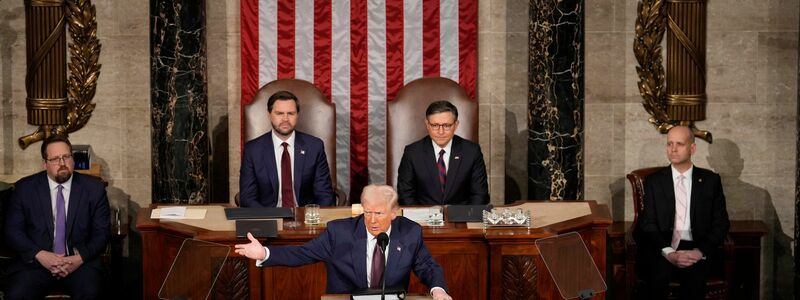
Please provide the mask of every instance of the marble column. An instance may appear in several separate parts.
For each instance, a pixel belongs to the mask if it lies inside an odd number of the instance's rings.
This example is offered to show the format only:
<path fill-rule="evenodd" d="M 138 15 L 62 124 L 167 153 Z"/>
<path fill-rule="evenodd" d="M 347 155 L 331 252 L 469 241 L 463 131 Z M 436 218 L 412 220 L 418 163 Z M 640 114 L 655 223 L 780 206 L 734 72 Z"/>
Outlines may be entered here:
<path fill-rule="evenodd" d="M 196 204 L 208 202 L 209 147 L 208 123 L 207 73 L 205 1 L 159 0 L 150 0 L 151 44 L 151 102 L 152 140 L 152 203 L 179 203 Z"/>
<path fill-rule="evenodd" d="M 795 184 L 795 190 L 794 239 L 795 243 L 794 250 L 794 287 L 800 287 L 800 247 L 796 246 L 797 241 L 800 241 L 800 214 L 797 213 L 800 211 L 800 105 L 796 105 L 797 112 L 796 123 L 796 130 L 797 134 L 796 139 L 796 162 L 798 162 L 795 168 L 796 177 Z M 798 72 L 796 80 L 798 81 L 798 87 L 800 87 L 800 62 L 798 62 Z M 796 102 L 800 102 L 800 88 L 798 88 L 798 94 Z M 798 55 L 800 58 L 800 48 L 798 48 Z"/>
<path fill-rule="evenodd" d="M 544 200 L 582 199 L 583 175 L 584 51 L 583 41 L 584 37 L 583 10 L 584 4 L 582 0 L 530 0 L 529 43 L 528 49 L 529 53 L 528 72 L 529 83 L 528 104 L 529 129 L 528 150 L 528 199 Z"/>

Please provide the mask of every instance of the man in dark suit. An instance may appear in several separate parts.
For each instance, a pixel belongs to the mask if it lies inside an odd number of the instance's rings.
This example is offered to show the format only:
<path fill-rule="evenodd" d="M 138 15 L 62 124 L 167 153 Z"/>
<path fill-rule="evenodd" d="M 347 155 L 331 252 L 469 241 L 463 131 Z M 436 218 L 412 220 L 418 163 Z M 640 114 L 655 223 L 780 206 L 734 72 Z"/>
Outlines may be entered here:
<path fill-rule="evenodd" d="M 70 143 L 65 137 L 52 136 L 43 142 L 41 150 L 45 171 L 23 178 L 17 182 L 9 203 L 5 226 L 6 244 L 17 254 L 17 259 L 9 268 L 8 290 L 5 295 L 7 299 L 43 299 L 50 289 L 59 284 L 74 299 L 101 299 L 103 272 L 100 257 L 107 244 L 110 223 L 109 206 L 104 185 L 96 179 L 77 173 L 73 173 L 74 164 Z"/>
<path fill-rule="evenodd" d="M 269 117 L 273 130 L 245 144 L 240 172 L 240 202 L 242 207 L 295 207 L 313 203 L 325 206 L 335 205 L 335 201 L 331 178 L 323 143 L 319 138 L 294 130 L 299 114 L 299 106 L 297 96 L 287 91 L 279 91 L 271 96 L 268 100 Z"/>
<path fill-rule="evenodd" d="M 644 184 L 644 206 L 635 235 L 639 247 L 638 270 L 647 270 L 641 274 L 647 285 L 648 298 L 666 299 L 670 280 L 673 275 L 681 279 L 680 299 L 705 299 L 706 283 L 709 273 L 709 265 L 706 258 L 717 255 L 717 250 L 724 240 L 729 228 L 729 221 L 720 176 L 711 171 L 693 166 L 691 159 L 696 150 L 692 129 L 685 126 L 675 126 L 668 132 L 666 149 L 671 165 L 648 176 Z"/>
<path fill-rule="evenodd" d="M 258 266 L 300 266 L 321 261 L 326 262 L 327 278 L 327 293 L 345 294 L 369 288 L 381 289 L 381 276 L 385 276 L 385 287 L 408 287 L 410 272 L 413 270 L 417 277 L 431 289 L 431 296 L 436 300 L 451 299 L 447 292 L 442 269 L 431 256 L 424 244 L 420 225 L 402 216 L 397 216 L 398 205 L 397 195 L 389 185 L 371 185 L 364 188 L 361 198 L 364 213 L 357 217 L 330 221 L 321 235 L 301 246 L 271 247 L 264 247 L 248 232 L 249 244 L 235 245 L 235 251 L 239 254 L 255 260 Z M 382 232 L 388 233 L 389 240 L 385 257 L 380 251 L 375 238 Z"/>
<path fill-rule="evenodd" d="M 486 168 L 481 150 L 479 145 L 454 134 L 459 124 L 457 107 L 447 101 L 438 101 L 430 104 L 427 109 L 425 125 L 429 135 L 405 147 L 398 171 L 397 188 L 401 205 L 470 204 L 474 205 L 488 204 L 489 200 Z"/>

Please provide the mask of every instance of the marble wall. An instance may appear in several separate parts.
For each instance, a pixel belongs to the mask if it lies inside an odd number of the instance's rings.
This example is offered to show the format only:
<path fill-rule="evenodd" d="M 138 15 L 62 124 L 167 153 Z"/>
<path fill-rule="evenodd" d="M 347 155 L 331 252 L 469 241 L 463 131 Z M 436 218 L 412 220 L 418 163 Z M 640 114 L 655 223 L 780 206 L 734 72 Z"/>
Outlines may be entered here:
<path fill-rule="evenodd" d="M 798 0 L 711 0 L 708 7 L 708 120 L 697 125 L 714 133 L 715 144 L 699 143 L 695 163 L 722 173 L 732 219 L 763 219 L 774 233 L 765 241 L 763 258 L 764 298 L 781 298 L 775 291 L 792 291 L 780 278 L 791 278 L 790 238 L 793 234 L 797 101 Z M 631 220 L 630 189 L 624 177 L 628 171 L 646 166 L 665 165 L 663 138 L 646 122 L 648 116 L 640 104 L 632 46 L 637 1 L 627 0 L 585 0 L 585 198 L 609 204 L 615 220 Z M 149 205 L 151 198 L 150 86 L 148 1 L 93 0 L 98 12 L 98 32 L 103 48 L 94 116 L 84 128 L 70 136 L 76 144 L 92 144 L 95 160 L 102 165 L 104 177 L 109 181 L 110 198 L 128 200 L 131 208 Z M 506 0 L 480 0 L 479 5 L 478 67 L 479 135 L 489 171 L 491 199 L 495 203 L 524 198 L 527 193 L 526 166 L 517 162 L 527 159 L 527 51 L 528 1 Z M 207 1 L 208 120 L 212 149 L 212 197 L 230 198 L 237 192 L 240 155 L 239 115 L 240 107 L 239 1 Z M 23 0 L 0 0 L 0 113 L 3 119 L 0 134 L 0 181 L 12 181 L 41 169 L 37 147 L 22 151 L 15 139 L 36 129 L 25 121 L 24 96 L 25 52 Z"/>

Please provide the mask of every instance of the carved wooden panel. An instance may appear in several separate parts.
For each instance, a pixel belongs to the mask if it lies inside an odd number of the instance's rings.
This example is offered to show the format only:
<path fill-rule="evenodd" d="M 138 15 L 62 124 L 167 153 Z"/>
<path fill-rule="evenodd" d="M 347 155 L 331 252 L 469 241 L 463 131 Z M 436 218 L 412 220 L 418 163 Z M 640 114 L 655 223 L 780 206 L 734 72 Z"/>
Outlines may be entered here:
<path fill-rule="evenodd" d="M 502 280 L 503 300 L 536 299 L 536 292 L 537 270 L 534 256 L 512 255 L 502 257 Z"/>
<path fill-rule="evenodd" d="M 249 285 L 248 264 L 253 262 L 243 257 L 229 257 L 222 268 L 210 296 L 211 299 L 248 299 L 250 294 Z"/>

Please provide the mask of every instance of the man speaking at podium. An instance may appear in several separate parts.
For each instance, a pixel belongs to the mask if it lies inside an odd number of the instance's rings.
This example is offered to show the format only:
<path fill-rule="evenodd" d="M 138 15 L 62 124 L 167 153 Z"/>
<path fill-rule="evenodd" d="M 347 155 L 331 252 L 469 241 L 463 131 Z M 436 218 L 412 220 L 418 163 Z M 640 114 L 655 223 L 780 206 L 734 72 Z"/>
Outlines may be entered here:
<path fill-rule="evenodd" d="M 388 185 L 370 185 L 364 188 L 361 199 L 364 212 L 362 216 L 331 221 L 320 236 L 300 246 L 291 246 L 268 248 L 261 245 L 252 235 L 248 233 L 249 244 L 235 244 L 235 252 L 252 259 L 256 259 L 256 266 L 300 266 L 321 261 L 326 262 L 327 276 L 326 292 L 334 294 L 347 294 L 368 288 L 380 289 L 382 276 L 386 276 L 384 286 L 408 288 L 411 269 L 424 284 L 431 288 L 430 292 L 432 297 L 437 300 L 451 299 L 446 290 L 446 285 L 442 269 L 431 256 L 424 244 L 420 225 L 402 216 L 397 216 L 398 205 L 396 192 Z M 390 236 L 385 257 L 381 252 L 377 237 L 384 232 Z"/>

